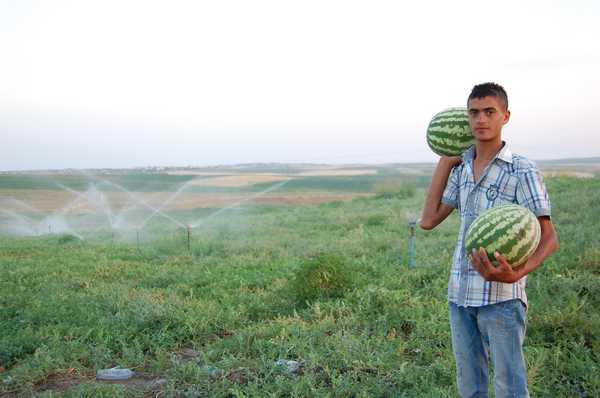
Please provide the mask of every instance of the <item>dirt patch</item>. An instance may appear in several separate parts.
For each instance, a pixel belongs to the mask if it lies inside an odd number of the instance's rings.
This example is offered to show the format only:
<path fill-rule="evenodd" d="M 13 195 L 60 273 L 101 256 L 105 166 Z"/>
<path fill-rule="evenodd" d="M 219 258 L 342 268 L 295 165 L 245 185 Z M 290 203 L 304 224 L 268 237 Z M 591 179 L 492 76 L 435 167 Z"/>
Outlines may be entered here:
<path fill-rule="evenodd" d="M 202 186 L 225 187 L 243 187 L 263 183 L 287 181 L 293 178 L 290 177 L 270 174 L 269 175 L 259 174 L 250 174 L 248 175 L 237 175 L 225 176 L 210 178 L 198 179 L 191 182 L 190 185 Z"/>
<path fill-rule="evenodd" d="M 183 362 L 190 362 L 198 360 L 201 356 L 202 354 L 199 352 L 193 349 L 193 348 L 186 347 L 177 352 L 176 354 L 179 359 Z"/>
<path fill-rule="evenodd" d="M 371 194 L 342 194 L 320 193 L 307 193 L 283 195 L 267 195 L 254 199 L 254 203 L 273 204 L 299 205 L 310 204 L 319 204 L 337 201 L 347 201 L 359 197 L 368 197 L 373 195 Z"/>
<path fill-rule="evenodd" d="M 115 209 L 119 210 L 131 202 L 130 196 L 126 193 L 122 192 L 102 192 L 102 194 L 93 197 L 85 198 L 72 193 L 66 191 L 46 190 L 37 190 L 0 190 L 0 205 L 6 210 L 12 211 L 16 213 L 25 213 L 34 214 L 38 212 L 44 214 L 56 212 L 59 214 L 82 214 L 94 212 L 101 206 L 103 202 L 107 204 L 110 209 Z"/>
<path fill-rule="evenodd" d="M 577 171 L 561 171 L 549 170 L 547 171 L 543 171 L 544 178 L 545 177 L 566 177 L 587 178 L 594 178 L 594 174 L 589 172 Z"/>
<path fill-rule="evenodd" d="M 251 184 L 256 182 L 252 182 L 255 178 L 259 180 L 263 177 L 267 179 L 270 177 L 291 178 L 284 173 L 272 172 L 242 174 L 230 169 L 229 170 L 215 171 L 174 170 L 172 171 L 165 171 L 165 174 L 176 175 L 215 176 L 214 180 L 219 180 L 217 183 L 229 184 L 230 182 L 235 183 L 239 181 L 243 181 L 247 179 Z M 293 176 L 349 176 L 372 175 L 377 173 L 376 169 L 370 168 L 350 167 L 346 168 L 338 166 L 313 166 L 300 165 L 289 170 L 300 171 L 297 173 L 293 173 Z M 217 185 L 220 186 L 244 186 L 242 185 Z M 203 185 L 205 182 L 198 182 Z M 277 181 L 275 180 L 265 180 L 268 181 Z M 231 179 L 225 177 L 232 177 Z"/>
<path fill-rule="evenodd" d="M 253 372 L 246 368 L 240 368 L 230 371 L 226 376 L 226 378 L 233 383 L 238 384 L 244 385 L 248 383 L 248 380 L 252 373 Z"/>
<path fill-rule="evenodd" d="M 81 383 L 90 380 L 90 378 L 78 375 L 74 369 L 70 369 L 63 373 L 59 373 L 51 374 L 41 381 L 35 384 L 35 388 L 36 392 L 43 392 L 47 391 L 58 392 L 64 392 Z"/>
<path fill-rule="evenodd" d="M 207 176 L 217 176 L 230 175 L 234 174 L 234 173 L 227 171 L 197 171 L 189 170 L 191 171 L 183 170 L 177 170 L 173 171 L 168 171 L 164 172 L 164 174 L 173 175 L 184 175 Z"/>
<path fill-rule="evenodd" d="M 415 168 L 407 167 L 398 167 L 397 169 L 400 173 L 404 174 L 415 175 L 428 175 L 432 174 L 433 168 L 428 168 L 422 167 L 424 168 L 419 168 L 413 167 Z"/>
<path fill-rule="evenodd" d="M 100 384 L 116 384 L 121 385 L 128 389 L 133 389 L 142 390 L 147 393 L 151 391 L 155 392 L 159 392 L 164 385 L 167 384 L 167 380 L 163 378 L 156 377 L 151 375 L 142 373 L 138 373 L 138 374 L 130 379 L 126 380 L 112 381 L 105 381 L 95 380 L 95 383 Z"/>
<path fill-rule="evenodd" d="M 345 176 L 354 176 L 369 175 L 373 175 L 377 174 L 377 169 L 337 169 L 324 169 L 307 171 L 296 174 L 298 176 Z"/>
<path fill-rule="evenodd" d="M 361 196 L 369 196 L 369 194 L 340 194 L 325 192 L 288 193 L 271 193 L 259 196 L 251 193 L 240 194 L 196 193 L 183 192 L 171 201 L 173 192 L 155 192 L 135 193 L 136 200 L 132 199 L 126 192 L 103 192 L 103 199 L 108 208 L 104 208 L 96 201 L 78 198 L 69 192 L 40 190 L 0 190 L 0 206 L 3 210 L 19 214 L 34 214 L 47 215 L 53 213 L 57 215 L 70 215 L 100 213 L 108 211 L 113 214 L 129 209 L 152 211 L 141 202 L 162 211 L 167 210 L 182 210 L 198 208 L 221 208 L 231 206 L 257 204 L 280 204 L 289 205 L 318 204 L 336 201 L 346 201 Z"/>
<path fill-rule="evenodd" d="M 34 390 L 38 393 L 46 392 L 63 393 L 83 383 L 102 384 L 116 384 L 124 386 L 127 389 L 144 391 L 146 394 L 151 393 L 159 393 L 163 387 L 168 383 L 166 379 L 140 372 L 130 379 L 126 380 L 112 381 L 106 381 L 98 380 L 93 376 L 87 376 L 79 375 L 74 369 L 70 369 L 63 373 L 51 374 L 44 379 L 40 381 L 34 386 Z"/>

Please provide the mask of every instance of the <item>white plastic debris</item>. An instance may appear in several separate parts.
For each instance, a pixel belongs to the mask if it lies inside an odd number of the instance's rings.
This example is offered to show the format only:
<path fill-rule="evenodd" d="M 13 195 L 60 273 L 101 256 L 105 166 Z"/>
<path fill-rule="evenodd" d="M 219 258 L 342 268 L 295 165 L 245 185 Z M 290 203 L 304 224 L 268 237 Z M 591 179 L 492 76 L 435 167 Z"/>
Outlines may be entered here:
<path fill-rule="evenodd" d="M 302 365 L 298 361 L 292 360 L 278 359 L 275 363 L 276 366 L 284 367 L 289 373 L 298 373 L 301 369 Z"/>
<path fill-rule="evenodd" d="M 225 371 L 224 370 L 217 367 L 211 366 L 205 366 L 204 369 L 207 372 L 209 377 L 212 378 L 218 378 L 222 377 L 225 373 Z"/>
<path fill-rule="evenodd" d="M 99 380 L 126 380 L 132 378 L 135 374 L 135 372 L 131 370 L 126 368 L 114 367 L 114 368 L 99 370 L 97 372 L 96 378 Z"/>

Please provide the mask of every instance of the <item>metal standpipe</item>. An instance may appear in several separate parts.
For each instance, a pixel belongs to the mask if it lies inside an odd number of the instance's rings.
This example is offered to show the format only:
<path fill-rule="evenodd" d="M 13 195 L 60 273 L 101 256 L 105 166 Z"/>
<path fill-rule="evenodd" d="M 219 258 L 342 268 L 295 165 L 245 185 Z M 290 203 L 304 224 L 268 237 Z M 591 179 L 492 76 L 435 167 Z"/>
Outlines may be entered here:
<path fill-rule="evenodd" d="M 187 248 L 190 253 L 191 251 L 191 226 L 189 225 L 186 226 L 187 232 Z"/>
<path fill-rule="evenodd" d="M 409 221 L 409 229 L 408 252 L 408 268 L 414 268 L 416 264 L 415 263 L 415 255 L 416 233 L 416 227 L 417 221 Z"/>

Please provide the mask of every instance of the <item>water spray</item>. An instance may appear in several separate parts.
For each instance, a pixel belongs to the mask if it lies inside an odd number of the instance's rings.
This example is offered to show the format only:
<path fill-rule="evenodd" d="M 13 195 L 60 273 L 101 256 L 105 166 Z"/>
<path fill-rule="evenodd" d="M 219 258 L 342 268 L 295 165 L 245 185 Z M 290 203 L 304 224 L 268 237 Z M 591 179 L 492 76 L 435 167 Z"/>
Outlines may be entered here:
<path fill-rule="evenodd" d="M 5 215 L 16 221 L 18 225 L 22 226 L 22 230 L 23 229 L 29 234 L 34 234 L 38 236 L 41 235 L 41 230 L 43 230 L 43 225 L 40 224 L 40 222 L 24 215 L 16 213 L 7 209 L 0 208 L 0 213 Z"/>
<path fill-rule="evenodd" d="M 154 207 L 150 205 L 145 201 L 125 188 L 120 185 L 110 181 L 109 180 L 99 179 L 93 176 L 89 176 L 85 174 L 84 175 L 94 179 L 98 180 L 102 183 L 110 185 L 127 194 L 130 199 L 135 203 L 140 205 L 169 220 L 177 225 L 184 227 L 184 224 L 165 213 Z M 116 215 L 119 217 L 120 213 Z"/>
<path fill-rule="evenodd" d="M 195 180 L 195 178 L 190 180 L 189 180 L 183 184 L 165 201 L 157 208 L 152 212 L 150 216 L 145 219 L 141 224 L 141 227 L 144 227 L 147 223 L 149 221 L 156 215 L 161 212 L 161 211 L 184 191 L 187 187 L 189 185 Z"/>
<path fill-rule="evenodd" d="M 255 194 L 249 197 L 236 202 L 228 206 L 222 208 L 210 214 L 202 219 L 200 219 L 191 224 L 192 228 L 198 227 L 200 225 L 204 223 L 226 211 L 239 207 L 243 204 L 247 202 L 260 197 L 281 187 L 286 184 L 290 180 L 286 180 L 275 184 L 262 191 Z"/>

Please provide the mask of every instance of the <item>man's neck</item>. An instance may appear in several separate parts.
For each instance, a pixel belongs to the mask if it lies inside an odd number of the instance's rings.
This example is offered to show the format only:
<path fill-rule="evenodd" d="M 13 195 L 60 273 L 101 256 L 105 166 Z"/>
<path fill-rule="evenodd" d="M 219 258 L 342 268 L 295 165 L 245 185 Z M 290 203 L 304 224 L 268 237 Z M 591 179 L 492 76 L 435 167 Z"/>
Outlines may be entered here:
<path fill-rule="evenodd" d="M 497 141 L 488 141 L 482 142 L 480 141 L 476 142 L 475 149 L 475 155 L 474 160 L 479 164 L 486 164 L 490 162 L 496 155 L 504 145 L 501 139 Z"/>

